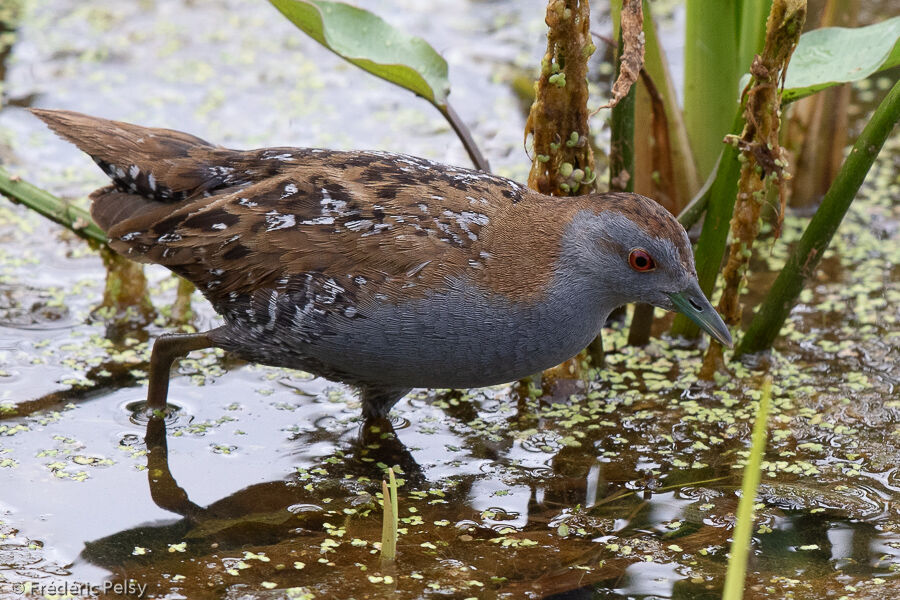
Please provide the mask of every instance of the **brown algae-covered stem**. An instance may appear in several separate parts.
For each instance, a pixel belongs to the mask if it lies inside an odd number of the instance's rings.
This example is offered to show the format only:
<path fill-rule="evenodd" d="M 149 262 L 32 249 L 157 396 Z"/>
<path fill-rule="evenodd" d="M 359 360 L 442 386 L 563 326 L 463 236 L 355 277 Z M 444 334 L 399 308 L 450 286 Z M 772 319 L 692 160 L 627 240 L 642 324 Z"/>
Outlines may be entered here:
<path fill-rule="evenodd" d="M 102 304 L 93 311 L 95 316 L 106 319 L 122 327 L 123 331 L 149 324 L 155 317 L 155 311 L 150 300 L 147 280 L 142 265 L 114 252 L 106 245 L 100 248 L 100 254 L 107 271 Z"/>
<path fill-rule="evenodd" d="M 528 186 L 545 194 L 560 195 L 577 195 L 592 192 L 595 177 L 593 155 L 588 139 L 588 89 L 587 80 L 588 60 L 595 50 L 589 30 L 590 22 L 589 2 L 585 0 L 551 0 L 547 9 L 548 40 L 547 51 L 542 61 L 541 75 L 536 84 L 536 97 L 529 114 L 524 135 L 533 134 L 534 158 L 528 181 Z"/>
<path fill-rule="evenodd" d="M 753 244 L 759 232 L 759 219 L 768 183 L 783 185 L 785 161 L 784 154 L 779 144 L 780 118 L 780 83 L 801 34 L 806 15 L 806 0 L 776 0 L 772 6 L 767 23 L 766 43 L 762 54 L 755 57 L 751 67 L 752 80 L 745 91 L 746 103 L 744 112 L 745 126 L 740 138 L 733 141 L 741 152 L 741 174 L 731 222 L 731 239 L 726 264 L 723 270 L 724 290 L 717 308 L 729 326 L 740 326 L 740 291 L 750 260 Z M 722 367 L 722 350 L 719 344 L 712 342 L 705 357 L 701 377 L 711 378 L 713 373 Z"/>

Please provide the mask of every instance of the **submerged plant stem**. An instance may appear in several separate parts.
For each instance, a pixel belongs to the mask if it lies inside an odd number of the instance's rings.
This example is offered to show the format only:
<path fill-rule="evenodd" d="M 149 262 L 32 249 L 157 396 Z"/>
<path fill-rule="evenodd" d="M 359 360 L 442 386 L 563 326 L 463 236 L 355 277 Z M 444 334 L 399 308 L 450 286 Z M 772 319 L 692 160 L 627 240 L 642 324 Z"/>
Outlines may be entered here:
<path fill-rule="evenodd" d="M 108 320 L 107 337 L 114 340 L 119 340 L 135 329 L 142 328 L 153 321 L 156 314 L 150 299 L 147 279 L 144 273 L 143 265 L 118 254 L 106 246 L 100 248 L 100 255 L 107 270 L 105 286 L 102 304 L 93 311 L 94 315 Z"/>
<path fill-rule="evenodd" d="M 178 282 L 176 298 L 171 308 L 171 319 L 174 323 L 181 324 L 187 324 L 193 316 L 193 312 L 191 308 L 191 296 L 196 288 L 194 284 L 187 280 L 176 276 Z"/>

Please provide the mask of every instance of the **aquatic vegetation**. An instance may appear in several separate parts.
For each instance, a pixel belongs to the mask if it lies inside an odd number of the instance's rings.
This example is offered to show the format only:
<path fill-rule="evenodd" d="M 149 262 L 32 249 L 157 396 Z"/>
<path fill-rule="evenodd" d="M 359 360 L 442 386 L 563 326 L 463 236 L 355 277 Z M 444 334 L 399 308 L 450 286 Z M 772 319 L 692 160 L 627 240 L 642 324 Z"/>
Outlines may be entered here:
<path fill-rule="evenodd" d="M 891 594 L 900 574 L 900 516 L 897 511 L 900 405 L 895 398 L 900 344 L 900 261 L 897 162 L 900 139 L 890 136 L 820 263 L 821 269 L 788 316 L 772 355 L 755 362 L 728 361 L 732 375 L 701 383 L 697 349 L 662 335 L 643 348 L 633 348 L 620 325 L 606 330 L 606 364 L 560 391 L 515 396 L 507 386 L 456 393 L 418 392 L 397 406 L 390 429 L 359 436 L 358 404 L 349 390 L 300 373 L 238 363 L 214 351 L 193 354 L 173 372 L 172 399 L 180 408 L 164 426 L 178 441 L 164 458 L 145 417 L 131 410 L 143 395 L 148 339 L 168 325 L 161 313 L 147 331 L 109 341 L 104 320 L 90 315 L 103 293 L 104 266 L 86 244 L 23 208 L 0 203 L 0 534 L 3 544 L 0 589 L 40 574 L 51 580 L 138 581 L 156 595 L 178 593 L 190 598 L 377 596 L 538 597 L 564 591 L 611 596 L 719 597 L 762 379 L 773 376 L 769 443 L 763 459 L 747 581 L 756 598 L 874 598 Z M 340 61 L 303 38 L 276 13 L 238 2 L 221 11 L 203 3 L 174 3 L 150 17 L 131 3 L 107 5 L 38 3 L 28 12 L 8 89 L 17 98 L 40 88 L 43 102 L 109 112 L 209 134 L 238 147 L 272 143 L 386 148 L 460 162 L 466 157 L 439 116 L 423 116 L 412 98 L 386 91 L 382 82 L 341 70 Z M 468 41 L 446 52 L 478 89 L 474 95 L 457 88 L 459 107 L 489 144 L 497 170 L 524 181 L 519 105 L 498 74 L 508 62 L 526 66 L 543 52 L 543 3 L 491 3 L 476 21 L 422 2 L 398 12 L 401 25 L 438 23 Z M 0 113 L 0 128 L 20 156 L 14 172 L 65 197 L 78 197 L 101 184 L 100 176 L 73 155 L 67 155 L 14 106 Z M 748 269 L 747 303 L 757 302 L 801 238 L 807 219 L 788 210 L 779 242 L 763 236 Z M 382 475 L 390 465 L 402 468 L 396 527 L 401 546 L 391 567 L 383 566 L 378 543 L 383 532 Z M 157 307 L 175 302 L 177 282 L 150 268 L 147 282 Z M 855 100 L 870 109 L 894 82 L 877 80 L 853 87 Z M 195 294 L 195 325 L 205 328 L 217 318 Z M 286 94 L 259 94 L 260 81 Z M 392 124 L 355 117 L 365 111 Z"/>
<path fill-rule="evenodd" d="M 381 552 L 382 562 L 389 563 L 396 559 L 399 522 L 399 513 L 397 491 L 397 482 L 393 468 L 388 468 L 388 474 L 389 482 L 382 481 L 383 527 L 382 531 Z"/>
<path fill-rule="evenodd" d="M 749 457 L 742 477 L 741 496 L 736 513 L 736 522 L 732 538 L 729 560 L 723 591 L 723 600 L 742 600 L 748 559 L 749 557 L 752 531 L 754 520 L 754 510 L 767 438 L 768 419 L 771 400 L 772 380 L 768 377 L 763 383 L 751 439 L 752 443 Z"/>

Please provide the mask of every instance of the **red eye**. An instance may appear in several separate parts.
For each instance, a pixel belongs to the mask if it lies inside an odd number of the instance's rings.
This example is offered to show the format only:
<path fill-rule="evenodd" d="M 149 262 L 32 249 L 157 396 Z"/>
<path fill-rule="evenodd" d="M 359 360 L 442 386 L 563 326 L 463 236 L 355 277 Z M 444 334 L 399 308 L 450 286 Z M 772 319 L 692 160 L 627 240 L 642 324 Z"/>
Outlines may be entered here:
<path fill-rule="evenodd" d="M 629 265 L 635 270 L 639 272 L 645 272 L 650 271 L 656 268 L 656 265 L 653 259 L 648 252 L 639 248 L 631 251 L 629 258 Z"/>

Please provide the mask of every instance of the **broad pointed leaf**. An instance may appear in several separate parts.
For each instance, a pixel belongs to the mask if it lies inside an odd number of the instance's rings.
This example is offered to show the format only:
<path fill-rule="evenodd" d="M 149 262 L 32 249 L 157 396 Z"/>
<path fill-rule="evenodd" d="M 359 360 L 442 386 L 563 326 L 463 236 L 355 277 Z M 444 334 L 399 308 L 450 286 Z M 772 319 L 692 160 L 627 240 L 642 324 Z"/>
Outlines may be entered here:
<path fill-rule="evenodd" d="M 783 101 L 790 102 L 831 86 L 863 79 L 874 73 L 900 64 L 900 15 L 873 25 L 851 29 L 835 27 L 813 30 L 802 35 L 789 65 L 784 88 Z"/>
<path fill-rule="evenodd" d="M 272 4 L 300 29 L 317 41 L 346 60 L 377 76 L 416 93 L 439 107 L 445 107 L 449 90 L 448 68 L 446 61 L 422 38 L 408 35 L 396 29 L 376 15 L 348 4 L 323 0 L 269 0 Z"/>

